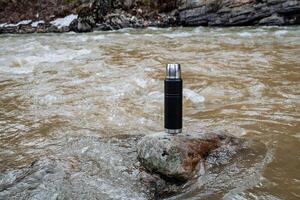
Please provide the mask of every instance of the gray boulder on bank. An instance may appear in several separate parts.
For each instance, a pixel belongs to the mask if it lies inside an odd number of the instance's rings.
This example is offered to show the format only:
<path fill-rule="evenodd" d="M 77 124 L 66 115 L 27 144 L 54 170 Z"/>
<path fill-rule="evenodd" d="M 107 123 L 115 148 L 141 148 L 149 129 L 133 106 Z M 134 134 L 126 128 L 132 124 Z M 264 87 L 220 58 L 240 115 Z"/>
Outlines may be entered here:
<path fill-rule="evenodd" d="M 300 0 L 187 0 L 180 8 L 180 23 L 187 26 L 198 26 L 202 25 L 215 26 L 230 26 L 253 25 L 259 24 L 266 25 L 291 25 L 300 23 Z"/>
<path fill-rule="evenodd" d="M 172 135 L 164 133 L 159 133 L 151 135 L 145 136 L 138 144 L 138 158 L 144 168 L 151 172 L 156 173 L 168 178 L 181 181 L 186 181 L 194 176 L 199 166 L 200 161 L 206 157 L 211 152 L 219 147 L 224 137 L 219 135 L 213 134 L 184 134 Z"/>
<path fill-rule="evenodd" d="M 265 18 L 259 21 L 259 24 L 262 25 L 282 25 L 286 22 L 285 21 L 284 17 L 280 16 L 277 15 L 279 14 L 273 14 L 272 16 Z"/>

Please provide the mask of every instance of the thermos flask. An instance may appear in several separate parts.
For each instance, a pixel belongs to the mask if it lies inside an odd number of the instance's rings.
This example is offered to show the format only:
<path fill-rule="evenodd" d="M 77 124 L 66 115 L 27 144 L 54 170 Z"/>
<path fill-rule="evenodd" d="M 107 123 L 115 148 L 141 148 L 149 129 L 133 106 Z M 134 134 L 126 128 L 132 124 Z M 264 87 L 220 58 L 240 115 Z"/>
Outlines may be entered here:
<path fill-rule="evenodd" d="M 164 83 L 165 85 L 164 90 L 164 100 L 165 102 L 164 107 L 165 131 L 168 133 L 173 134 L 177 134 L 182 132 L 182 105 L 183 87 L 183 83 L 181 77 L 181 71 L 180 64 L 167 64 L 166 69 L 166 77 Z"/>

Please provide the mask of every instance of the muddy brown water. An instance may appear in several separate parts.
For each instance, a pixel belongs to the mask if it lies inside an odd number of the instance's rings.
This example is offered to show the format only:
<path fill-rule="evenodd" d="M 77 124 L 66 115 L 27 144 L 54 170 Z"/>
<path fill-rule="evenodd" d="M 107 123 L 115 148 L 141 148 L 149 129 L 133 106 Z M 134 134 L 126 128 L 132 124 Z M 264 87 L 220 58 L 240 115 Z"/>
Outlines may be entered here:
<path fill-rule="evenodd" d="M 224 130 L 238 137 L 259 142 L 264 145 L 253 146 L 251 153 L 240 153 L 238 157 L 222 165 L 214 165 L 208 170 L 202 169 L 202 175 L 181 193 L 169 199 L 300 199 L 300 26 L 295 27 L 199 28 L 150 29 L 138 30 L 127 29 L 113 32 L 97 32 L 86 34 L 50 34 L 0 35 L 0 199 L 147 199 L 147 189 L 139 182 L 135 148 L 136 141 L 143 135 L 163 131 L 163 82 L 166 63 L 175 62 L 182 64 L 184 84 L 184 128 L 187 132 L 200 130 L 207 131 Z"/>

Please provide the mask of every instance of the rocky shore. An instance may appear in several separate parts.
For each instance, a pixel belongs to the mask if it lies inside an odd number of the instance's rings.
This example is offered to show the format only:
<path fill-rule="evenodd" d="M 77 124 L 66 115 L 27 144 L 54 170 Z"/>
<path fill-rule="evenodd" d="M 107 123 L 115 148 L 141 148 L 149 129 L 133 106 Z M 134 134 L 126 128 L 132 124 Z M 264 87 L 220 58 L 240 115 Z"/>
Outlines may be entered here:
<path fill-rule="evenodd" d="M 65 32 L 71 31 L 80 32 L 90 32 L 94 30 L 115 30 L 123 28 L 165 27 L 178 26 L 239 26 L 262 25 L 296 25 L 300 24 L 300 0 L 152 0 L 154 1 L 145 0 L 52 0 L 48 1 L 44 0 L 35 1 L 31 0 L 27 1 L 0 0 L 0 33 L 24 33 Z"/>

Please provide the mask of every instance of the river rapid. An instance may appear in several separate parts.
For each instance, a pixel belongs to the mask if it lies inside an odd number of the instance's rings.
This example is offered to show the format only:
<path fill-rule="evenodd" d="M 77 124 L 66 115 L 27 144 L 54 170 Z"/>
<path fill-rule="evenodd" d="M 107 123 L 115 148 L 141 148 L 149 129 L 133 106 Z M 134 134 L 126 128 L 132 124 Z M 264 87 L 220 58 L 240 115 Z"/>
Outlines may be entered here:
<path fill-rule="evenodd" d="M 80 34 L 71 33 L 55 34 L 0 35 L 0 199 L 147 199 L 148 189 L 139 181 L 139 164 L 136 159 L 136 143 L 142 135 L 163 131 L 163 83 L 166 63 L 181 63 L 184 83 L 184 131 L 224 131 L 246 140 L 257 141 L 259 145 L 254 146 L 251 153 L 242 153 L 225 163 L 201 171 L 202 175 L 197 180 L 185 187 L 184 191 L 168 198 L 177 199 L 300 199 L 300 26 L 292 27 L 192 28 L 144 29 L 125 29 L 117 31 Z"/>

